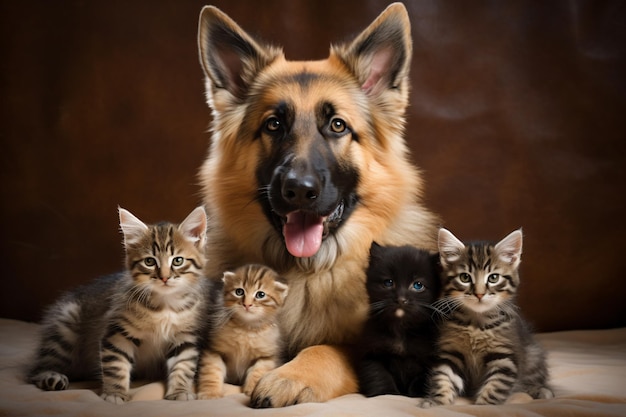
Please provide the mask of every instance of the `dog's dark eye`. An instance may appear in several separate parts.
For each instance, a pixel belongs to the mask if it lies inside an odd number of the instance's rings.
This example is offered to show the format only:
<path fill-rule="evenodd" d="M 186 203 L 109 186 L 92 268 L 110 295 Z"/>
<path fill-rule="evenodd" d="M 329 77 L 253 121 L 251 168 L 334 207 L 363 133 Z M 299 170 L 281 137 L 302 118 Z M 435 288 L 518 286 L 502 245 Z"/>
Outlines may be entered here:
<path fill-rule="evenodd" d="M 339 118 L 335 118 L 331 120 L 330 125 L 331 130 L 336 133 L 343 133 L 346 129 L 346 125 L 345 121 Z"/>
<path fill-rule="evenodd" d="M 271 117 L 266 120 L 265 125 L 265 129 L 269 132 L 274 132 L 278 131 L 281 127 L 281 123 L 279 119 L 276 117 Z"/>

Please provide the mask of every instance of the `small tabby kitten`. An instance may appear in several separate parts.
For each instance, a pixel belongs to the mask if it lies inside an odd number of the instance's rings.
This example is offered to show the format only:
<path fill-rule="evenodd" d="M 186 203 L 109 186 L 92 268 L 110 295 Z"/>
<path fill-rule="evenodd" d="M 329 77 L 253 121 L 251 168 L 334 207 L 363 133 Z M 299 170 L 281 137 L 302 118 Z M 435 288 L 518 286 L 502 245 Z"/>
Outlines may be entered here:
<path fill-rule="evenodd" d="M 548 385 L 548 371 L 544 351 L 534 340 L 528 325 L 518 313 L 514 299 L 520 282 L 518 270 L 521 261 L 522 245 L 522 230 L 515 231 L 496 244 L 476 243 L 465 245 L 446 229 L 439 229 L 439 247 L 444 280 L 441 306 L 449 312 L 449 319 L 442 324 L 438 347 L 438 363 L 434 368 L 430 380 L 429 395 L 420 403 L 422 407 L 452 404 L 456 397 L 463 395 L 472 398 L 476 404 L 502 404 L 514 392 L 524 392 L 535 398 L 550 398 L 554 396 Z"/>
<path fill-rule="evenodd" d="M 198 360 L 197 336 L 205 314 L 205 295 L 209 290 L 202 274 L 207 221 L 204 209 L 198 206 L 179 226 L 168 223 L 147 226 L 128 211 L 120 208 L 119 214 L 126 255 L 126 270 L 119 274 L 99 279 L 66 294 L 47 311 L 43 323 L 43 331 L 35 364 L 29 374 L 29 381 L 45 390 L 63 390 L 68 388 L 69 380 L 102 378 L 102 399 L 119 404 L 129 400 L 129 386 L 132 375 L 147 378 L 167 377 L 166 400 L 193 400 L 194 377 Z"/>
<path fill-rule="evenodd" d="M 198 379 L 198 398 L 203 399 L 218 398 L 224 395 L 224 382 L 242 385 L 243 393 L 250 395 L 262 375 L 278 366 L 283 348 L 281 334 L 278 324 L 278 315 L 280 308 L 284 303 L 288 288 L 286 282 L 273 270 L 262 265 L 250 264 L 238 268 L 231 272 L 225 272 L 223 278 L 224 316 L 222 325 L 217 327 L 211 336 L 209 346 L 204 349 L 200 361 Z"/>
<path fill-rule="evenodd" d="M 356 348 L 359 361 L 357 368 L 361 393 L 368 397 L 386 394 L 399 394 L 414 397 L 424 396 L 428 369 L 432 362 L 437 333 L 436 313 L 432 305 L 439 298 L 441 287 L 438 256 L 410 246 L 381 246 L 374 242 L 370 250 L 370 264 L 367 270 L 367 287 L 370 305 L 369 317 L 364 327 L 361 338 Z"/>

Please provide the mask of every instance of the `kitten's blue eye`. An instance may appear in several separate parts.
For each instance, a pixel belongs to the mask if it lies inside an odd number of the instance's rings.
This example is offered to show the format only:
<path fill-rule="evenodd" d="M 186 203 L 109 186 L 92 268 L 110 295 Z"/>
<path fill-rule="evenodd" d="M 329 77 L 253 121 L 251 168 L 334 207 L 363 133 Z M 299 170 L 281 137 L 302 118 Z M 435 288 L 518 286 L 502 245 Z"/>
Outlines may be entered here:
<path fill-rule="evenodd" d="M 417 291 L 420 292 L 421 292 L 425 290 L 425 286 L 419 281 L 415 281 L 412 285 L 412 288 Z"/>
<path fill-rule="evenodd" d="M 383 284 L 386 288 L 390 288 L 394 286 L 394 281 L 391 279 L 387 279 L 383 281 Z"/>
<path fill-rule="evenodd" d="M 172 266 L 181 266 L 184 262 L 184 258 L 179 256 L 180 257 L 175 257 L 172 261 Z"/>
<path fill-rule="evenodd" d="M 471 281 L 471 276 L 467 273 L 461 273 L 459 276 L 459 281 L 462 283 L 470 283 Z"/>
<path fill-rule="evenodd" d="M 144 264 L 149 267 L 152 267 L 156 265 L 156 259 L 152 257 L 148 257 L 144 259 Z"/>
<path fill-rule="evenodd" d="M 490 276 L 489 274 L 487 281 L 492 284 L 493 284 L 497 283 L 500 279 L 500 278 L 499 274 L 491 274 Z"/>
<path fill-rule="evenodd" d="M 255 298 L 260 299 L 264 298 L 266 294 L 262 291 L 258 291 L 255 295 Z"/>
<path fill-rule="evenodd" d="M 235 291 L 235 295 L 238 296 L 242 296 L 246 293 L 245 292 L 242 288 L 237 288 Z"/>

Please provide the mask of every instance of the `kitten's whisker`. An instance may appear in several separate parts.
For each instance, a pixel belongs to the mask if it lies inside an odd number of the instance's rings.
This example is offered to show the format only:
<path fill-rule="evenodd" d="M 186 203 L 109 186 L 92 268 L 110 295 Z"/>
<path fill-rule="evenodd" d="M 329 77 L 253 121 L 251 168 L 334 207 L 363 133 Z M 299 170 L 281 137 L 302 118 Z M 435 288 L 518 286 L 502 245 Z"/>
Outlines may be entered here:
<path fill-rule="evenodd" d="M 519 318 L 520 316 L 519 312 L 520 308 L 512 302 L 510 301 L 506 301 L 498 306 L 499 311 L 500 311 L 507 315 L 511 317 Z"/>
<path fill-rule="evenodd" d="M 462 305 L 462 300 L 458 297 L 443 297 L 433 303 L 433 307 L 441 311 L 447 317 L 451 313 L 457 309 Z"/>
<path fill-rule="evenodd" d="M 387 300 L 380 300 L 374 302 L 370 304 L 370 311 L 371 315 L 375 316 L 383 313 L 385 309 L 391 303 Z"/>
<path fill-rule="evenodd" d="M 443 310 L 439 308 L 434 305 L 430 305 L 426 304 L 424 306 L 429 309 L 433 311 L 433 314 L 431 314 L 431 318 L 437 316 L 441 317 L 444 319 L 448 319 L 450 315 Z"/>

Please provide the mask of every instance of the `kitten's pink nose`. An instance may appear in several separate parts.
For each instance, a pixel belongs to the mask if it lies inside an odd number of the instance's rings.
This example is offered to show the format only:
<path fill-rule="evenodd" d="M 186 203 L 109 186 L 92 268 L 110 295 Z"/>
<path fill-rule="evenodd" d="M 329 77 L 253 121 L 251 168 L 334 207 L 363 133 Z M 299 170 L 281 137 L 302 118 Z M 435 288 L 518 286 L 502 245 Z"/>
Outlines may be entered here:
<path fill-rule="evenodd" d="M 479 299 L 477 300 L 481 301 L 485 294 L 484 293 L 482 294 L 475 294 L 475 296 Z"/>
<path fill-rule="evenodd" d="M 167 283 L 168 279 L 168 277 L 163 276 L 162 278 L 161 276 L 161 280 L 165 283 Z"/>

